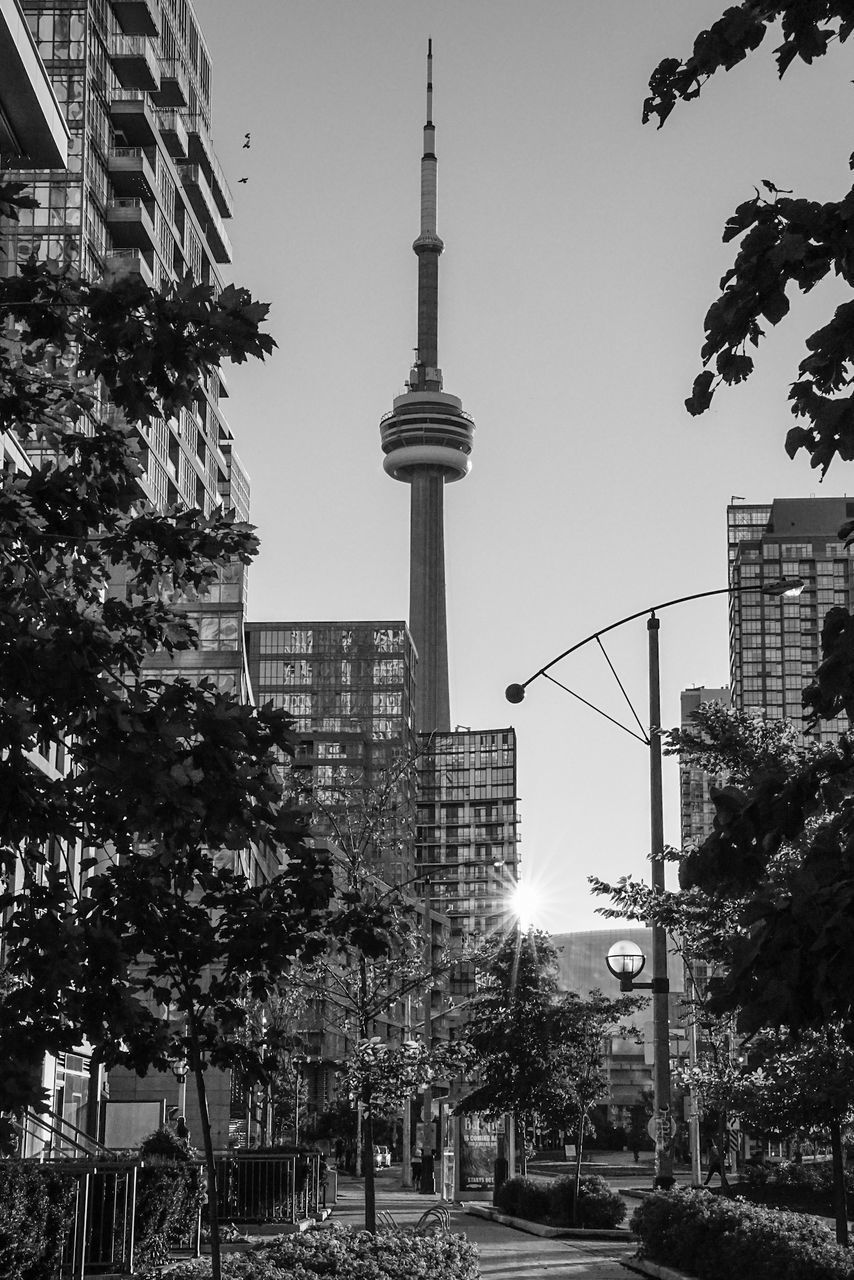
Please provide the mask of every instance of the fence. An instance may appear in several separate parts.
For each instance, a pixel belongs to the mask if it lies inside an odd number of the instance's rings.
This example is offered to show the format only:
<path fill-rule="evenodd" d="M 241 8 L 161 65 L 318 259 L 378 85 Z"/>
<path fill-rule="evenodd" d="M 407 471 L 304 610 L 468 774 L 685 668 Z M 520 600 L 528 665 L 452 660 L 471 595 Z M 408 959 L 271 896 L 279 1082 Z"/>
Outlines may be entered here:
<path fill-rule="evenodd" d="M 47 1161 L 54 1169 L 75 1175 L 74 1215 L 71 1228 L 65 1242 L 60 1265 L 60 1276 L 69 1280 L 79 1280 L 84 1274 L 95 1275 L 132 1272 L 134 1259 L 134 1236 L 138 1162 L 98 1162 L 70 1160 Z"/>
<path fill-rule="evenodd" d="M 43 1162 L 75 1177 L 74 1217 L 61 1256 L 60 1280 L 81 1280 L 85 1276 L 129 1274 L 134 1270 L 137 1225 L 135 1220 L 139 1169 L 142 1161 L 60 1160 Z M 221 1222 L 270 1222 L 295 1223 L 318 1214 L 321 1200 L 321 1156 L 317 1153 L 268 1155 L 255 1152 L 221 1157 L 216 1160 L 218 1215 Z M 201 1253 L 202 1214 L 185 1239 L 172 1241 L 171 1252 Z"/>
<path fill-rule="evenodd" d="M 292 1155 L 253 1153 L 231 1155 L 217 1161 L 218 1214 L 221 1220 L 295 1223 L 319 1213 L 321 1192 L 321 1157 L 317 1152 Z"/>

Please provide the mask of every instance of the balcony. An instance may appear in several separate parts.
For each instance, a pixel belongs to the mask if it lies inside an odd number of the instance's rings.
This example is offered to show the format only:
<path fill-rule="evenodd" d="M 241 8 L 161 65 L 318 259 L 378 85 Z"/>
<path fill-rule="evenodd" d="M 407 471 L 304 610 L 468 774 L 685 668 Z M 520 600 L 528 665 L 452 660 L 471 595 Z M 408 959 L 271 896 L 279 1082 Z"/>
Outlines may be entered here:
<path fill-rule="evenodd" d="M 138 147 L 119 147 L 111 150 L 108 159 L 108 170 L 114 191 L 117 196 L 134 196 L 146 201 L 154 200 L 156 185 L 154 168 L 143 150 Z"/>
<path fill-rule="evenodd" d="M 177 167 L 190 204 L 206 236 L 212 255 L 217 263 L 226 263 L 232 260 L 232 249 L 214 198 L 201 166 L 190 163 L 179 163 Z"/>
<path fill-rule="evenodd" d="M 137 198 L 126 197 L 113 200 L 108 202 L 106 214 L 107 225 L 116 248 L 126 248 L 137 249 L 147 252 L 153 251 L 155 244 L 155 231 L 152 217 L 143 201 Z"/>
<path fill-rule="evenodd" d="M 136 249 L 118 249 L 107 252 L 106 261 L 105 277 L 109 280 L 113 280 L 128 277 L 137 277 L 150 287 L 154 288 L 154 277 L 152 268 L 142 252 Z"/>
<path fill-rule="evenodd" d="M 114 36 L 111 46 L 110 59 L 118 81 L 122 88 L 141 90 L 150 92 L 160 88 L 160 72 L 149 40 L 142 36 Z"/>
<path fill-rule="evenodd" d="M 160 87 L 153 95 L 153 99 L 157 106 L 165 108 L 182 108 L 187 106 L 189 90 L 187 73 L 183 66 L 176 60 L 164 61 L 160 65 Z"/>
<path fill-rule="evenodd" d="M 180 115 L 175 111 L 164 111 L 157 114 L 160 132 L 168 152 L 173 159 L 187 159 L 188 153 L 188 137 L 185 125 Z"/>
<path fill-rule="evenodd" d="M 132 91 L 120 91 L 113 95 L 110 105 L 110 114 L 114 129 L 124 137 L 131 146 L 151 147 L 156 145 L 158 134 L 157 120 L 146 99 L 142 94 Z"/>
<path fill-rule="evenodd" d="M 159 34 L 159 0 L 112 0 L 112 8 L 122 32 L 129 36 L 155 36 Z"/>
<path fill-rule="evenodd" d="M 208 128 L 204 118 L 197 114 L 190 117 L 188 121 L 189 137 L 188 157 L 192 161 L 201 166 L 208 181 L 219 211 L 222 217 L 228 218 L 233 216 L 233 197 L 213 148 Z"/>

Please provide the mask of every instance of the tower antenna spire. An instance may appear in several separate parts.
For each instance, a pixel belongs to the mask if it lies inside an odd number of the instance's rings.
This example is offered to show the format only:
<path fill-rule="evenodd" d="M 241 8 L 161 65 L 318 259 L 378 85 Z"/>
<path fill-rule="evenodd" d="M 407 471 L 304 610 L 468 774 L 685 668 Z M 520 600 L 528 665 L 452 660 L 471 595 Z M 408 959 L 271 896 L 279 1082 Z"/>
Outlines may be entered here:
<path fill-rule="evenodd" d="M 415 713 L 416 728 L 421 732 L 450 730 L 450 714 L 444 556 L 443 491 L 445 484 L 464 478 L 470 470 L 474 423 L 463 411 L 461 400 L 443 390 L 442 372 L 438 365 L 438 265 L 444 245 L 437 232 L 437 162 L 433 116 L 432 38 L 428 38 L 426 121 L 424 125 L 420 191 L 420 231 L 412 246 L 418 261 L 417 347 L 405 394 L 395 397 L 392 411 L 383 418 L 380 428 L 385 472 L 411 486 L 410 549 L 410 628 L 418 655 Z"/>
<path fill-rule="evenodd" d="M 432 38 L 428 38 L 427 71 L 427 101 L 426 120 L 428 124 L 432 124 L 432 93 L 433 89 L 432 80 Z"/>

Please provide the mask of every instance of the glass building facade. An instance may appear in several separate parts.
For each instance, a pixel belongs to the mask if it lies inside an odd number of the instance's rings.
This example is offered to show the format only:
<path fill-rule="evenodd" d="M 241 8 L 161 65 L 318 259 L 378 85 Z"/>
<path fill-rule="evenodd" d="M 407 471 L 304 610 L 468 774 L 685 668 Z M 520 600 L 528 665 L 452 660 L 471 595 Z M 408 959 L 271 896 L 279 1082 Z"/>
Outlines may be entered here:
<path fill-rule="evenodd" d="M 22 0 L 19 7 L 29 31 L 26 54 L 39 58 L 68 131 L 67 146 L 35 150 L 20 128 L 0 130 L 4 180 L 21 180 L 39 206 L 21 211 L 19 223 L 4 223 L 0 274 L 11 275 L 28 259 L 65 265 L 96 281 L 131 276 L 162 290 L 183 279 L 222 289 L 221 267 L 232 259 L 225 223 L 232 215 L 232 197 L 211 143 L 211 60 L 191 0 Z M 239 521 L 249 518 L 249 485 L 222 408 L 229 392 L 223 375 L 217 370 L 204 379 L 190 405 L 175 419 L 140 428 L 141 500 L 162 513 L 176 507 L 232 511 Z M 216 585 L 202 597 L 182 602 L 199 631 L 198 649 L 175 655 L 154 655 L 149 666 L 160 675 L 212 679 L 220 689 L 243 695 L 248 691 L 243 644 L 246 568 L 235 565 L 224 568 Z M 84 1045 L 76 1053 L 45 1061 L 44 1084 L 55 1103 L 54 1117 L 77 1127 L 88 1101 L 89 1047 Z M 128 1072 L 111 1072 L 110 1102 L 175 1099 L 177 1084 L 171 1074 L 140 1079 Z M 211 1112 L 216 1144 L 224 1146 L 228 1137 L 228 1074 L 212 1072 Z M 245 871 L 266 877 L 274 868 L 258 850 L 236 853 Z M 57 1146 L 57 1136 L 37 1128 L 24 1138 L 26 1155 Z M 15 127 L 4 96 L 11 64 L 0 39 L 0 104 Z M 190 1128 L 200 1132 L 190 1104 Z M 112 588 L 120 593 L 124 586 L 118 574 Z"/>
<path fill-rule="evenodd" d="M 854 515 L 854 502 L 845 498 L 812 498 L 804 499 L 776 499 L 770 504 L 732 504 L 727 508 L 728 549 L 731 584 L 738 589 L 730 598 L 730 652 L 732 697 L 734 706 L 746 710 L 753 708 L 773 719 L 787 718 L 798 728 L 803 724 L 801 696 L 819 664 L 821 628 L 828 609 L 837 605 L 850 610 L 854 585 L 854 548 L 845 548 L 838 536 L 839 527 Z M 805 584 L 801 595 L 794 597 L 762 595 L 762 587 L 796 577 Z M 812 736 L 833 741 L 848 725 L 842 717 L 821 724 Z"/>
<path fill-rule="evenodd" d="M 359 789 L 382 787 L 406 761 L 413 761 L 418 747 L 412 719 L 417 657 L 405 622 L 384 620 L 355 622 L 249 622 L 246 627 L 248 672 L 257 705 L 272 704 L 290 713 L 300 740 L 296 758 L 302 795 L 319 803 L 314 819 L 319 834 L 333 836 L 333 824 L 323 821 L 323 810 L 336 811 L 358 802 Z M 375 850 L 385 878 L 396 884 L 411 879 L 414 872 L 414 770 L 404 768 L 389 803 L 394 811 L 396 838 L 385 848 Z"/>
<path fill-rule="evenodd" d="M 514 729 L 474 730 L 460 728 L 451 732 L 422 735 L 422 750 L 419 760 L 418 813 L 416 859 L 423 889 L 428 890 L 434 906 L 449 917 L 452 946 L 461 947 L 467 941 L 507 927 L 510 922 L 510 902 L 519 877 L 516 744 Z"/>

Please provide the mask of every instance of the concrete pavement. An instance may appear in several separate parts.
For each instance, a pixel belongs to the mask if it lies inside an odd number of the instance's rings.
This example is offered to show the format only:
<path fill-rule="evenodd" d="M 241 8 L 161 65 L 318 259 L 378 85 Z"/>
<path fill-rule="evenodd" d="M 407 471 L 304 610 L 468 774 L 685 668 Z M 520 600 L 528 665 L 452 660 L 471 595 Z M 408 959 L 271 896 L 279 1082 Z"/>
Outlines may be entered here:
<path fill-rule="evenodd" d="M 486 1280 L 533 1280 L 544 1277 L 548 1280 L 630 1280 L 631 1273 L 622 1266 L 622 1261 L 631 1258 L 637 1247 L 634 1242 L 551 1239 L 525 1234 L 506 1226 L 467 1214 L 463 1208 L 448 1205 L 451 1216 L 451 1229 L 478 1244 L 482 1277 Z M 400 1188 L 400 1170 L 398 1166 L 377 1173 L 377 1207 L 381 1214 L 389 1214 L 397 1225 L 413 1225 L 426 1209 L 437 1202 L 436 1198 Z M 358 1227 L 364 1225 L 364 1192 L 362 1180 L 346 1176 L 339 1178 L 339 1197 L 332 1214 L 333 1219 Z"/>

